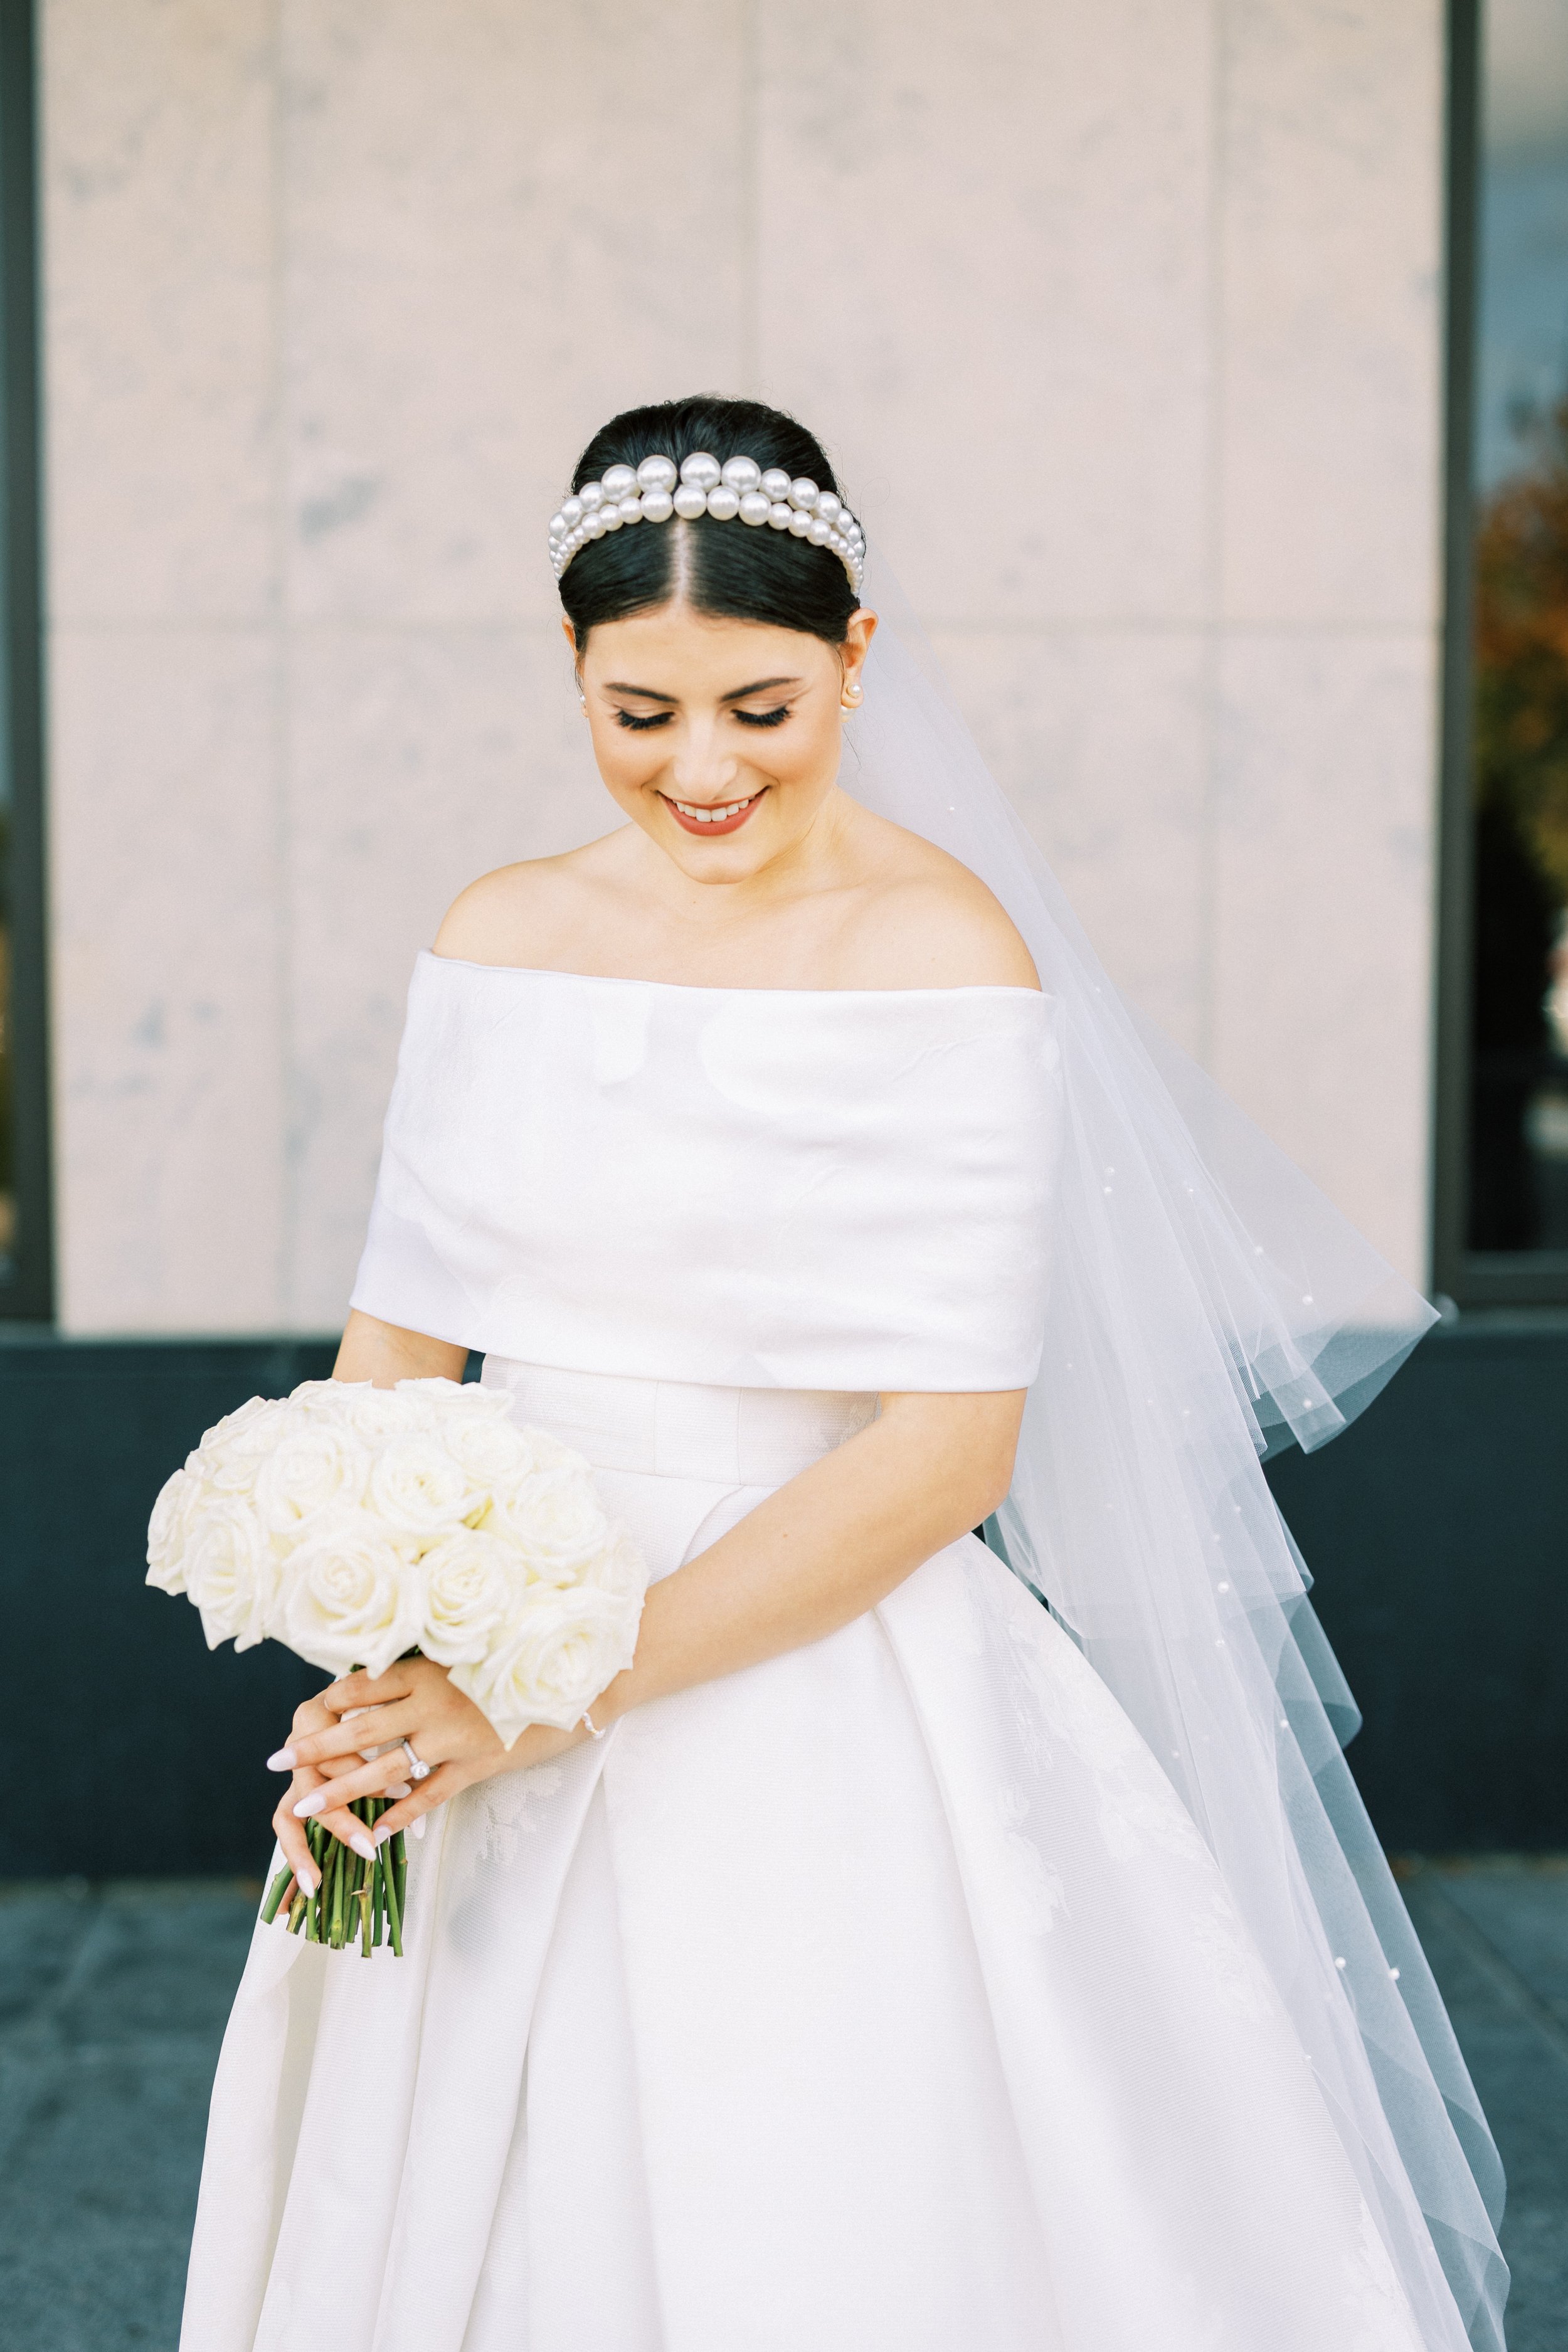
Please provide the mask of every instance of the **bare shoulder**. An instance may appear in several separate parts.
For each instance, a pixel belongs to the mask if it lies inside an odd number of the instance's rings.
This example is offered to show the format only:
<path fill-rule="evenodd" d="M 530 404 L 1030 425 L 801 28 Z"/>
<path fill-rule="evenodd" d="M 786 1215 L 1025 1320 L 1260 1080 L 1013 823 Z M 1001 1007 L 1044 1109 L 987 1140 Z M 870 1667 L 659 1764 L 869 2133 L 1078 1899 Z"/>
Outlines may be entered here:
<path fill-rule="evenodd" d="M 595 843 L 560 856 L 523 861 L 493 870 L 468 885 L 450 906 L 433 941 L 436 955 L 471 962 L 524 968 L 553 969 L 564 943 L 571 940 L 595 891 L 595 875 L 605 844 Z"/>
<path fill-rule="evenodd" d="M 883 820 L 873 820 L 879 829 L 871 843 L 875 861 L 868 891 L 870 920 L 857 928 L 854 959 L 863 975 L 839 984 L 890 988 L 1016 987 L 1037 991 L 1041 985 L 1029 950 L 1007 913 L 987 887 L 966 867 L 931 843 Z"/>

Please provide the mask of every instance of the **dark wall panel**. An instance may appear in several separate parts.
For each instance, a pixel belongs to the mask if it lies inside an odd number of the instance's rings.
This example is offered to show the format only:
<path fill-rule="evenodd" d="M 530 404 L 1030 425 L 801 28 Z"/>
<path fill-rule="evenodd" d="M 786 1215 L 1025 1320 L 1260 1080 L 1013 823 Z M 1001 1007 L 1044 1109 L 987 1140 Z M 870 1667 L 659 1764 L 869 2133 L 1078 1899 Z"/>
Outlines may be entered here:
<path fill-rule="evenodd" d="M 1568 1848 L 1568 1322 L 1554 1317 L 1494 1323 L 1477 1317 L 1435 1329 L 1378 1402 L 1341 1438 L 1310 1458 L 1287 1453 L 1270 1466 L 1270 1483 L 1314 1573 L 1318 1611 L 1362 1707 L 1365 1725 L 1348 1752 L 1384 1843 L 1398 1851 Z"/>
<path fill-rule="evenodd" d="M 253 1392 L 279 1393 L 331 1370 L 331 1341 L 75 1343 L 14 1328 L 0 1339 L 0 1603 L 5 1633 L 0 1752 L 8 1801 L 0 1819 L 0 1875 L 260 1872 L 277 1784 L 262 1763 L 319 1674 L 278 1647 L 206 1654 L 194 1609 L 143 1587 L 144 1523 L 158 1486 L 209 1424 Z M 1436 1331 L 1363 1422 L 1315 1457 L 1281 1456 L 1269 1477 L 1317 1577 L 1316 1601 L 1367 1718 L 1350 1757 L 1384 1842 L 1398 1851 L 1568 1847 L 1568 1322 L 1499 1327 L 1475 1322 Z"/>

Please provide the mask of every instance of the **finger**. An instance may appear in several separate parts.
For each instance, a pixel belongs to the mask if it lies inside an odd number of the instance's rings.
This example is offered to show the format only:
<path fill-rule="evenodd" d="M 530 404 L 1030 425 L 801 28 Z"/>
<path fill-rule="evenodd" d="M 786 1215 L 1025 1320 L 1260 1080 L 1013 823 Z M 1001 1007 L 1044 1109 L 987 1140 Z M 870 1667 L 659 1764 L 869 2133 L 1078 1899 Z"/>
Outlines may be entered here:
<path fill-rule="evenodd" d="M 285 1800 L 279 1806 L 273 1817 L 273 1825 L 282 1856 L 292 1870 L 300 1887 L 308 1895 L 313 1895 L 319 1882 L 319 1873 L 310 1851 L 304 1822 L 293 1815 Z"/>
<path fill-rule="evenodd" d="M 291 1811 L 300 1822 L 314 1817 L 327 1822 L 331 1815 L 343 1813 L 349 1805 L 362 1798 L 384 1794 L 393 1787 L 407 1788 L 405 1761 L 399 1754 L 376 1759 L 305 1789 L 292 1802 Z"/>
<path fill-rule="evenodd" d="M 474 1769 L 453 1762 L 437 1766 L 405 1797 L 395 1803 L 378 1818 L 374 1833 L 378 1844 L 398 1830 L 410 1831 L 416 1836 L 423 1834 L 423 1817 L 451 1798 L 481 1775 Z"/>
<path fill-rule="evenodd" d="M 342 1807 L 317 1816 L 325 1829 L 341 1843 L 350 1847 L 366 1860 L 374 1860 L 375 1849 L 371 1832 L 364 1822 Z"/>
<path fill-rule="evenodd" d="M 304 1766 L 320 1768 L 329 1758 L 357 1756 L 378 1747 L 400 1747 L 404 1738 L 418 1727 L 418 1711 L 406 1701 L 376 1709 L 372 1715 L 357 1714 L 351 1719 L 331 1718 L 329 1727 L 293 1737 L 287 1745 L 267 1759 L 269 1769 L 293 1770 Z"/>
<path fill-rule="evenodd" d="M 349 1710 L 373 1707 L 409 1696 L 415 1687 L 415 1678 L 408 1670 L 416 1660 L 396 1663 L 379 1676 L 372 1676 L 361 1670 L 334 1683 L 319 1695 L 320 1701 L 334 1715 L 341 1715 Z"/>

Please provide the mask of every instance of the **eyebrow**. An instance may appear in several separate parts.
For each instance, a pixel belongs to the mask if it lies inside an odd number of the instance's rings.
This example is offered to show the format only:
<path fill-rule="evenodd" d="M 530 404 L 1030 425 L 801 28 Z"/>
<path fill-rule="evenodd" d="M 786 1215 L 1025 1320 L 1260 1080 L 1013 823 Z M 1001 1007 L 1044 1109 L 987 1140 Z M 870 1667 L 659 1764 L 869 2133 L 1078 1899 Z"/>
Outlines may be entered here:
<path fill-rule="evenodd" d="M 797 677 L 774 677 L 756 681 L 742 688 L 734 690 L 719 698 L 724 702 L 736 702 L 764 691 L 794 686 L 802 682 Z M 611 681 L 602 690 L 675 705 L 679 698 L 667 693 L 627 682 Z"/>

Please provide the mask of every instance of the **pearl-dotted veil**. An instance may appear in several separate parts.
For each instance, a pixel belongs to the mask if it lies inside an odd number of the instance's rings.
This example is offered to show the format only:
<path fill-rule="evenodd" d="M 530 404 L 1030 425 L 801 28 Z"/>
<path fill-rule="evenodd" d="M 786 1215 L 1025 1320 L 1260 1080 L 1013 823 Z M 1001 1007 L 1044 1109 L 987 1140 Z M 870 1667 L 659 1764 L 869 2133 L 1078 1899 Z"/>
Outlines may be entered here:
<path fill-rule="evenodd" d="M 1431 2352 L 1502 2347 L 1501 2167 L 1440 2000 L 1341 1751 L 1359 1718 L 1309 1603 L 1303 1565 L 1261 1474 L 1265 1452 L 1292 1439 L 1309 1450 L 1331 1437 L 1372 1399 L 1433 1320 L 1432 1311 L 1200 1071 L 1126 1006 L 1102 970 L 1044 860 L 988 771 L 886 565 L 872 554 L 866 603 L 880 615 L 840 780 L 855 799 L 949 851 L 987 883 L 1021 931 L 1058 1013 L 1066 1087 L 1066 1140 L 1050 1208 L 1052 1277 L 1044 1360 L 1027 1402 L 1015 1483 L 998 1522 L 1009 1564 L 1048 1601 L 1161 1760 L 1203 1832 L 1286 2007 Z"/>

